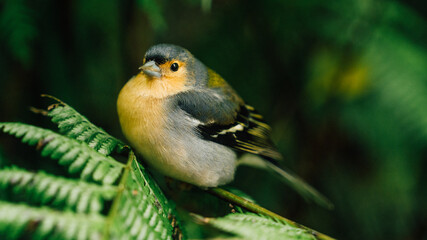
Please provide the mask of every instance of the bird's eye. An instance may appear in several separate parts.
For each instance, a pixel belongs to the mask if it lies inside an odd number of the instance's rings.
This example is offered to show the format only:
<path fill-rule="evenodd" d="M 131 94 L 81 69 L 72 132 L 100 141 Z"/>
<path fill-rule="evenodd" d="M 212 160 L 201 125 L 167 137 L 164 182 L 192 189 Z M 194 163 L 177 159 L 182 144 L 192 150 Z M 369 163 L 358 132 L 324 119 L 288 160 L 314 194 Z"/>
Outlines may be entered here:
<path fill-rule="evenodd" d="M 176 71 L 178 70 L 179 66 L 177 63 L 173 63 L 170 68 L 171 70 L 175 72 Z"/>

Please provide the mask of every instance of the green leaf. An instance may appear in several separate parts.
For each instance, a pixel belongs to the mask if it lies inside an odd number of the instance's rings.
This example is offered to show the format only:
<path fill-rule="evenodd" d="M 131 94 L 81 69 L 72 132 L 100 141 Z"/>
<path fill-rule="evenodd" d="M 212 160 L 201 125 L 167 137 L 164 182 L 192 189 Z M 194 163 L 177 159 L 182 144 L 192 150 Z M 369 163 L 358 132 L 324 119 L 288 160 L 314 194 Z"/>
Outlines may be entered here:
<path fill-rule="evenodd" d="M 47 239 L 102 239 L 103 233 L 103 228 L 105 224 L 105 218 L 102 216 L 94 213 L 90 214 L 84 214 L 69 212 L 59 212 L 45 207 L 37 208 L 27 206 L 23 204 L 14 204 L 0 201 L 0 236 L 4 239 Z"/>
<path fill-rule="evenodd" d="M 287 224 L 275 221 L 273 219 L 250 213 L 234 213 L 221 218 L 204 218 L 203 221 L 219 229 L 233 234 L 246 239 L 262 240 L 263 239 L 281 239 L 285 240 L 298 239 L 315 239 L 317 238 L 308 231 L 288 225 Z"/>
<path fill-rule="evenodd" d="M 121 153 L 125 148 L 125 144 L 121 141 L 113 137 L 106 132 L 102 129 L 98 127 L 93 124 L 85 117 L 79 113 L 74 109 L 68 105 L 58 100 L 60 103 L 52 105 L 48 113 L 48 116 L 51 117 L 52 122 L 56 123 L 61 133 L 71 138 L 73 138 L 88 144 L 88 146 L 105 155 L 110 155 L 114 151 Z"/>
<path fill-rule="evenodd" d="M 176 214 L 171 204 L 166 198 L 156 183 L 145 170 L 137 161 L 132 151 L 129 158 L 128 166 L 125 171 L 119 185 L 120 191 L 115 200 L 109 214 L 108 224 L 111 226 L 113 232 L 125 233 L 127 237 L 142 239 L 169 239 L 182 238 L 179 221 L 176 221 Z"/>
<path fill-rule="evenodd" d="M 32 145 L 37 144 L 37 148 L 42 149 L 41 154 L 43 156 L 47 156 L 58 161 L 62 165 L 68 166 L 68 171 L 71 173 L 80 173 L 80 178 L 87 180 L 91 179 L 98 182 L 109 185 L 115 182 L 120 176 L 124 165 L 118 162 L 111 157 L 102 154 L 95 151 L 84 143 L 78 141 L 61 135 L 49 130 L 21 123 L 0 123 L 0 127 L 4 132 L 19 138 L 22 137 L 22 142 Z"/>
<path fill-rule="evenodd" d="M 47 174 L 42 172 L 37 173 L 33 173 L 13 167 L 0 170 L 0 199 L 14 201 L 25 201 L 37 205 L 43 205 L 48 204 L 58 209 L 73 210 L 79 212 L 102 212 L 105 202 L 113 199 L 117 191 L 116 187 L 105 185 L 103 186 L 74 179 L 68 179 Z"/>
<path fill-rule="evenodd" d="M 120 233 L 121 236 L 137 237 L 141 239 L 153 237 L 160 239 L 183 238 L 173 205 L 167 199 L 157 184 L 139 163 L 131 151 L 129 154 L 128 166 L 124 171 L 119 186 L 119 193 L 114 200 L 112 208 L 110 210 L 108 217 L 110 224 L 114 224 L 110 234 Z M 122 142 L 111 136 L 103 130 L 97 127 L 71 107 L 57 99 L 52 97 L 60 103 L 51 106 L 49 111 L 48 116 L 52 117 L 52 122 L 57 123 L 61 132 L 70 137 L 86 143 L 91 147 L 100 152 L 107 155 L 112 153 L 113 151 L 120 152 L 124 151 L 125 146 Z M 107 181 L 113 174 L 110 173 L 106 174 L 108 166 L 101 162 L 95 171 L 92 170 L 96 163 L 88 162 L 85 170 L 82 171 L 82 178 L 86 179 L 86 173 L 94 173 L 92 177 L 96 180 L 102 178 Z M 85 161 L 77 159 L 71 169 L 76 171 L 81 169 Z"/>

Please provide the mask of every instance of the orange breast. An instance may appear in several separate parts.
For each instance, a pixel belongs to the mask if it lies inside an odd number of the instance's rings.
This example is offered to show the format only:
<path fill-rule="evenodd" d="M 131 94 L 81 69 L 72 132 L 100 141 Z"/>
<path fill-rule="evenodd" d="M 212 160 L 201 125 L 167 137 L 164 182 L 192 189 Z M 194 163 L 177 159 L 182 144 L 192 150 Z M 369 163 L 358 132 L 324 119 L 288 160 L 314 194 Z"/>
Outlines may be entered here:
<path fill-rule="evenodd" d="M 117 109 L 122 130 L 125 136 L 134 148 L 140 153 L 142 149 L 146 149 L 151 145 L 155 144 L 159 141 L 159 137 L 163 136 L 162 132 L 166 120 L 166 116 L 164 110 L 164 99 L 152 96 L 153 92 L 149 91 L 151 87 L 156 87 L 149 84 L 145 81 L 144 77 L 140 74 L 132 79 L 124 86 L 119 95 L 117 103 Z"/>

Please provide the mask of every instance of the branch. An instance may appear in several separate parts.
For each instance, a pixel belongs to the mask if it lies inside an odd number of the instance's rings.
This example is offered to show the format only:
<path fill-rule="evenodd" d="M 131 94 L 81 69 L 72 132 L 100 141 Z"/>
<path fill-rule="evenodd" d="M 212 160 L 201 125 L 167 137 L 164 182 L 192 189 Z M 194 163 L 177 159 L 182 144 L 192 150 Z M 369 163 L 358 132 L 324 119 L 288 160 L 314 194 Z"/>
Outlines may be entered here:
<path fill-rule="evenodd" d="M 209 193 L 229 202 L 244 208 L 252 212 L 260 214 L 271 217 L 277 220 L 282 221 L 294 227 L 302 228 L 311 232 L 316 239 L 323 240 L 333 240 L 335 239 L 326 235 L 311 229 L 305 226 L 288 219 L 279 215 L 260 206 L 254 203 L 236 195 L 223 189 L 215 187 L 217 188 L 212 188 L 205 190 Z"/>

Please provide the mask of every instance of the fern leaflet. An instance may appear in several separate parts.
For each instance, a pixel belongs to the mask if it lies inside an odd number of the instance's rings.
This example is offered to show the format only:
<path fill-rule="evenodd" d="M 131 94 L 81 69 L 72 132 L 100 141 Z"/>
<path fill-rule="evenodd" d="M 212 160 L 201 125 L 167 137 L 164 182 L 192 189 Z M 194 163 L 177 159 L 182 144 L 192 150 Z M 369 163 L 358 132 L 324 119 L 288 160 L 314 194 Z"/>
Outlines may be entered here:
<path fill-rule="evenodd" d="M 110 225 L 118 232 L 126 233 L 130 238 L 145 239 L 182 239 L 182 236 L 179 225 L 175 218 L 175 214 L 171 205 L 156 184 L 140 164 L 136 160 L 136 159 L 131 151 L 128 164 L 130 167 L 126 169 L 120 185 L 126 186 L 118 195 L 111 210 L 109 215 Z"/>
<path fill-rule="evenodd" d="M 234 213 L 221 218 L 204 218 L 203 221 L 219 229 L 236 235 L 245 239 L 263 240 L 274 239 L 294 240 L 295 239 L 313 240 L 317 238 L 307 230 L 302 229 L 291 226 L 285 223 L 281 223 L 273 220 L 273 219 L 250 213 Z"/>
<path fill-rule="evenodd" d="M 102 239 L 103 233 L 103 229 L 105 222 L 105 218 L 97 214 L 82 214 L 70 212 L 58 212 L 45 207 L 37 208 L 31 207 L 21 204 L 14 204 L 0 201 L 0 235 L 4 239 L 47 239 Z"/>
<path fill-rule="evenodd" d="M 59 164 L 67 166 L 70 173 L 80 173 L 80 177 L 85 180 L 91 179 L 97 182 L 101 182 L 104 184 L 112 184 L 118 179 L 123 169 L 123 164 L 118 162 L 112 158 L 101 154 L 95 151 L 84 143 L 78 141 L 61 135 L 49 130 L 21 123 L 0 123 L 0 128 L 5 132 L 18 138 L 22 138 L 22 142 L 31 145 L 37 145 L 37 148 L 41 148 L 41 156 L 49 156 L 50 158 L 59 160 Z"/>
<path fill-rule="evenodd" d="M 67 104 L 61 102 L 50 106 L 49 109 L 48 116 L 51 117 L 52 122 L 56 123 L 61 133 L 71 138 L 73 138 L 86 143 L 92 148 L 101 153 L 105 155 L 109 155 L 115 151 L 119 153 L 123 151 L 125 147 L 124 143 L 108 134 L 107 132 L 91 123 L 89 120 Z"/>
<path fill-rule="evenodd" d="M 38 205 L 44 205 L 48 204 L 53 207 L 60 209 L 73 210 L 77 212 L 101 212 L 104 206 L 104 202 L 112 200 L 117 191 L 115 186 L 102 186 L 73 179 L 68 179 L 54 176 L 41 172 L 37 173 L 33 173 L 14 167 L 0 170 L 0 198 L 5 200 L 14 201 L 26 201 Z"/>

